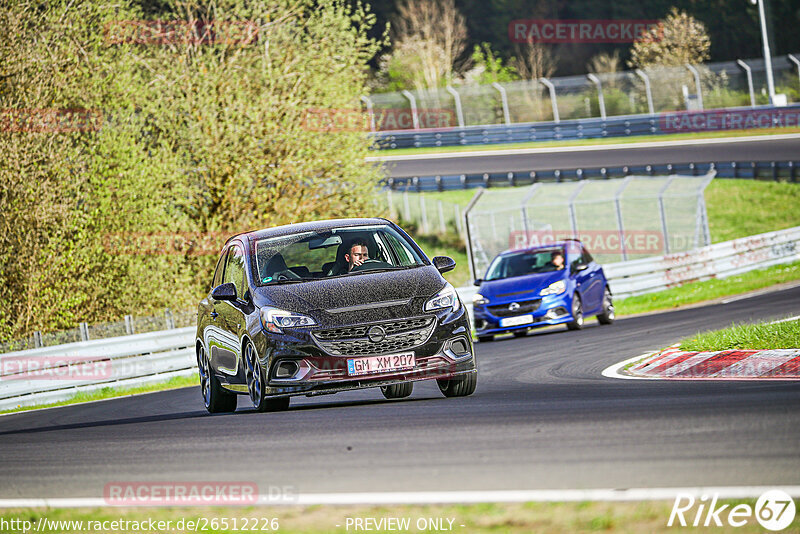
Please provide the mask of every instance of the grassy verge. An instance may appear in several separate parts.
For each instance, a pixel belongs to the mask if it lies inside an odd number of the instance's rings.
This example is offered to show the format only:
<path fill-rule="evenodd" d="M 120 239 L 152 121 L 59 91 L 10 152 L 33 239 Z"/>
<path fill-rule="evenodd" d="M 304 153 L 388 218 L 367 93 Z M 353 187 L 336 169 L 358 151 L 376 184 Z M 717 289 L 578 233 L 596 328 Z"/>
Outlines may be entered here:
<path fill-rule="evenodd" d="M 739 130 L 716 132 L 701 132 L 677 134 L 636 136 L 559 141 L 534 141 L 522 143 L 503 143 L 483 145 L 435 147 L 391 149 L 376 150 L 373 157 L 379 157 L 401 155 L 420 155 L 444 153 L 456 153 L 495 150 L 507 150 L 533 148 L 548 148 L 570 146 L 583 146 L 621 144 L 702 139 L 711 139 L 784 134 L 800 133 L 800 128 L 786 128 Z"/>
<path fill-rule="evenodd" d="M 680 348 L 687 351 L 715 351 L 737 349 L 753 349 L 758 350 L 790 348 L 800 348 L 800 319 L 769 324 L 765 323 L 733 325 L 731 327 L 720 330 L 703 332 L 681 341 Z"/>
<path fill-rule="evenodd" d="M 44 517 L 49 521 L 83 521 L 83 529 L 64 527 L 58 530 L 41 528 L 38 532 L 103 532 L 86 528 L 89 521 L 171 521 L 172 529 L 158 529 L 162 532 L 177 531 L 174 527 L 178 521 L 193 521 L 209 528 L 216 517 L 218 527 L 225 518 L 229 528 L 216 528 L 214 532 L 233 532 L 234 517 L 240 530 L 246 517 L 251 527 L 256 521 L 259 528 L 273 518 L 277 519 L 278 532 L 303 534 L 312 533 L 342 533 L 355 531 L 352 520 L 369 518 L 378 521 L 387 518 L 408 519 L 410 527 L 406 532 L 432 531 L 437 529 L 417 529 L 417 521 L 440 520 L 447 531 L 452 519 L 452 532 L 471 533 L 539 533 L 642 532 L 655 533 L 681 531 L 707 531 L 708 527 L 667 527 L 673 501 L 643 501 L 634 502 L 525 503 L 513 504 L 355 506 L 183 508 L 161 508 L 33 509 L 5 510 L 0 515 L 3 520 L 22 519 L 40 523 Z M 751 515 L 743 527 L 715 527 L 716 532 L 763 532 L 755 518 Z M 727 520 L 727 511 L 737 504 L 745 504 L 754 510 L 755 500 L 726 500 L 718 502 L 717 506 L 730 505 L 719 517 L 723 525 Z M 122 523 L 114 532 L 140 532 L 148 529 L 136 530 Z M 796 532 L 800 524 L 799 513 L 785 532 Z M 694 519 L 697 506 L 683 514 L 689 525 Z M 377 533 L 389 531 L 376 528 Z M 348 530 L 348 518 L 352 521 Z"/>
<path fill-rule="evenodd" d="M 716 279 L 688 284 L 683 286 L 648 294 L 630 297 L 615 302 L 616 311 L 618 315 L 627 315 L 669 309 L 724 297 L 736 295 L 772 286 L 778 284 L 800 280 L 800 261 L 788 264 L 752 271 L 724 279 Z"/>
<path fill-rule="evenodd" d="M 141 386 L 127 387 L 116 387 L 110 386 L 97 390 L 89 392 L 81 392 L 77 393 L 72 397 L 63 401 L 32 406 L 26 406 L 0 411 L 0 413 L 13 413 L 52 407 L 82 403 L 129 395 L 194 386 L 199 384 L 198 377 L 193 375 L 185 377 L 174 377 L 166 381 L 149 384 Z"/>

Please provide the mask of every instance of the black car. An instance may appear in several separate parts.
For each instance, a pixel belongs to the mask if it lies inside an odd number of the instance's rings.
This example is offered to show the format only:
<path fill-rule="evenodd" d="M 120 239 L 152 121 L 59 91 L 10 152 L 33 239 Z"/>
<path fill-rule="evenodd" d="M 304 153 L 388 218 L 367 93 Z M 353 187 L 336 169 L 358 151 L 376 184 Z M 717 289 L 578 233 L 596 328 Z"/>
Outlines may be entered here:
<path fill-rule="evenodd" d="M 470 395 L 476 388 L 477 373 L 468 317 L 455 289 L 440 274 L 453 269 L 456 263 L 448 257 L 434 257 L 432 262 L 403 230 L 388 220 L 375 218 L 336 220 L 294 224 L 236 235 L 228 240 L 222 250 L 208 294 L 199 304 L 196 349 L 203 401 L 209 412 L 231 412 L 237 408 L 237 394 L 248 394 L 257 411 L 274 411 L 288 409 L 290 396 L 326 394 L 347 390 L 380 387 L 385 398 L 403 398 L 411 394 L 414 380 L 435 379 L 443 395 L 450 397 Z"/>

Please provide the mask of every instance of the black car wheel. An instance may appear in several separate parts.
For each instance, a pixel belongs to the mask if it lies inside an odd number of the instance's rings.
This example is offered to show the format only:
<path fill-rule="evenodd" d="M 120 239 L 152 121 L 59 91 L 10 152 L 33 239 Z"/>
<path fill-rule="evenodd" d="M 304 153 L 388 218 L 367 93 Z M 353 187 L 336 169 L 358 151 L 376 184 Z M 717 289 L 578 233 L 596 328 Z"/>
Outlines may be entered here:
<path fill-rule="evenodd" d="M 413 390 L 413 382 L 404 382 L 402 383 L 394 384 L 386 386 L 381 386 L 381 392 L 386 399 L 393 399 L 404 398 L 410 396 Z"/>
<path fill-rule="evenodd" d="M 481 342 L 490 342 L 494 340 L 494 335 L 486 335 L 484 336 L 478 336 L 478 341 Z"/>
<path fill-rule="evenodd" d="M 245 346 L 245 362 L 247 367 L 246 372 L 247 382 L 249 395 L 255 410 L 259 412 L 278 411 L 287 410 L 290 403 L 290 398 L 286 397 L 270 398 L 265 395 L 265 375 L 263 367 L 252 345 L 248 342 Z"/>
<path fill-rule="evenodd" d="M 572 314 L 573 320 L 566 325 L 569 330 L 579 330 L 583 327 L 584 319 L 581 300 L 577 293 L 573 296 L 572 307 Z"/>
<path fill-rule="evenodd" d="M 604 293 L 603 308 L 601 313 L 597 317 L 599 323 L 604 325 L 608 325 L 613 323 L 615 318 L 615 312 L 611 294 L 607 286 Z"/>
<path fill-rule="evenodd" d="M 234 412 L 237 406 L 237 395 L 226 391 L 222 388 L 218 380 L 211 370 L 210 364 L 205 349 L 201 347 L 198 356 L 198 370 L 200 378 L 200 385 L 205 407 L 211 413 Z"/>
<path fill-rule="evenodd" d="M 458 397 L 471 395 L 475 391 L 477 383 L 477 373 L 475 372 L 470 373 L 470 374 L 449 379 L 443 379 L 437 380 L 437 383 L 441 392 L 447 397 Z"/>

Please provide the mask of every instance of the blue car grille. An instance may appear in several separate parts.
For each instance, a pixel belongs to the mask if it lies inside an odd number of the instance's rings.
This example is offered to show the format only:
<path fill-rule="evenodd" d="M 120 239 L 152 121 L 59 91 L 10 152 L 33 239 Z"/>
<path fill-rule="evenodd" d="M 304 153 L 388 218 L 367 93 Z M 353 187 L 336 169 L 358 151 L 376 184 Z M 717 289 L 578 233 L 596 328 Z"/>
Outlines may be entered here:
<path fill-rule="evenodd" d="M 533 299 L 535 300 L 520 301 L 515 303 L 520 307 L 513 307 L 516 309 L 511 309 L 513 303 L 498 305 L 488 306 L 487 309 L 491 314 L 497 317 L 508 317 L 530 313 L 539 309 L 541 303 L 541 299 Z"/>

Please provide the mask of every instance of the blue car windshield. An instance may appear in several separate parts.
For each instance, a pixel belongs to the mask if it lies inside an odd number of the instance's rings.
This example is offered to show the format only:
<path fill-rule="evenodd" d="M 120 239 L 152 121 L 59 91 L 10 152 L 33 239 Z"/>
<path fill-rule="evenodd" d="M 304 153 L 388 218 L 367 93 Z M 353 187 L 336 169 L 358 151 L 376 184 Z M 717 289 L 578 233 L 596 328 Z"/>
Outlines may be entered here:
<path fill-rule="evenodd" d="M 563 269 L 566 262 L 563 248 L 552 248 L 532 251 L 524 251 L 498 256 L 489 267 L 485 280 L 489 281 L 522 276 L 533 274 L 551 272 Z"/>
<path fill-rule="evenodd" d="M 405 269 L 424 265 L 428 262 L 405 237 L 388 225 L 338 227 L 324 232 L 307 232 L 286 236 L 258 240 L 254 245 L 255 265 L 259 285 L 282 284 L 342 276 L 348 276 L 378 271 Z"/>

